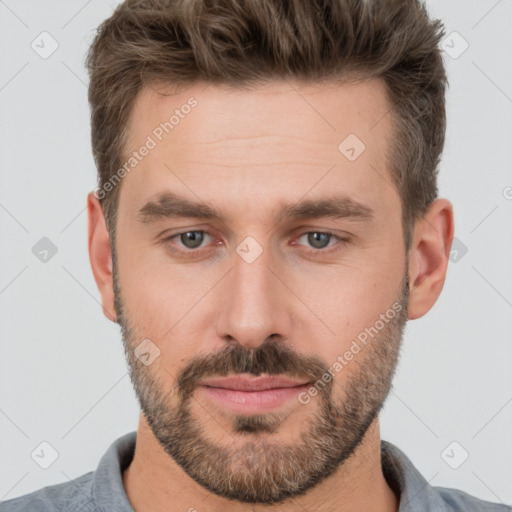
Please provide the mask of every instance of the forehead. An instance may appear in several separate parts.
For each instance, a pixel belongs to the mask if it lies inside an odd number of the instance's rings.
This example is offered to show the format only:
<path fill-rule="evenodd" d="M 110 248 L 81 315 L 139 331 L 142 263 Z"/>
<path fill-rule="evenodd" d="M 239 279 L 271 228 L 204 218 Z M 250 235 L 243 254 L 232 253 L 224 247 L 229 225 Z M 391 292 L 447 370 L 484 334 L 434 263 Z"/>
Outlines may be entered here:
<path fill-rule="evenodd" d="M 359 132 L 360 137 L 374 144 L 388 127 L 382 118 L 390 111 L 384 84 L 381 80 L 370 80 L 359 84 L 341 83 L 317 83 L 309 85 L 280 81 L 248 89 L 242 89 L 220 85 L 197 83 L 179 92 L 174 92 L 166 86 L 145 87 L 137 96 L 129 123 L 129 142 L 135 143 L 159 127 L 153 123 L 158 120 L 163 123 L 170 121 L 173 126 L 169 134 L 176 143 L 186 142 L 190 144 L 211 143 L 220 139 L 236 139 L 278 136 L 303 138 L 312 142 L 323 142 L 327 144 L 337 141 L 351 130 Z M 373 133 L 378 124 L 380 129 Z M 192 102 L 195 106 L 189 107 Z"/>
<path fill-rule="evenodd" d="M 247 199 L 258 197 L 261 208 L 273 201 L 295 200 L 307 194 L 312 198 L 335 190 L 362 200 L 397 196 L 385 163 L 385 157 L 391 132 L 388 103 L 383 83 L 379 79 L 358 84 L 327 84 L 301 85 L 290 82 L 276 82 L 249 90 L 199 83 L 176 93 L 161 87 L 145 87 L 137 97 L 129 122 L 129 135 L 126 147 L 126 162 L 135 150 L 139 155 L 124 177 L 120 202 L 137 207 L 166 189 L 212 202 L 223 199 L 226 205 L 238 206 L 240 212 L 247 204 Z M 140 148 L 149 147 L 142 158 Z"/>

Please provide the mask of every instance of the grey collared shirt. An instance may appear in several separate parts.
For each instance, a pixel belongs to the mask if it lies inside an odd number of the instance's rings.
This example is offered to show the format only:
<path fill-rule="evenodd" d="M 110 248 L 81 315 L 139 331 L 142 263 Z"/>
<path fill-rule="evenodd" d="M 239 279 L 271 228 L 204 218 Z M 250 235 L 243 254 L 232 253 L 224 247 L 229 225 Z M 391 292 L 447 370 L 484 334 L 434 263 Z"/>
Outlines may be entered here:
<path fill-rule="evenodd" d="M 61 511 L 84 512 L 134 512 L 123 487 L 122 474 L 133 459 L 137 432 L 131 432 L 116 440 L 102 457 L 96 470 L 83 475 L 71 481 L 46 487 L 17 498 L 0 502 L 0 512 L 50 512 Z M 381 441 L 382 465 L 385 478 L 400 498 L 399 512 L 420 512 L 424 511 L 437 512 L 506 512 L 512 510 L 508 506 L 484 501 L 458 490 L 431 486 L 424 478 L 401 450 L 389 442 Z"/>

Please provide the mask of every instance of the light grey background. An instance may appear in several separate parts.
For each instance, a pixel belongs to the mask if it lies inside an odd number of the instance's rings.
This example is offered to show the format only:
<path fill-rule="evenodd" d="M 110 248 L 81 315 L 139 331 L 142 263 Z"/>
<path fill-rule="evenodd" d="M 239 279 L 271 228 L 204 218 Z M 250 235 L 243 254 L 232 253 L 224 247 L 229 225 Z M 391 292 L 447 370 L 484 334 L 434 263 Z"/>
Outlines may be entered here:
<path fill-rule="evenodd" d="M 85 196 L 96 184 L 89 140 L 89 122 L 84 55 L 96 26 L 112 12 L 116 2 L 100 0 L 46 1 L 0 0 L 1 75 L 0 280 L 1 349 L 0 360 L 0 499 L 10 499 L 45 486 L 75 478 L 95 468 L 102 454 L 115 438 L 137 427 L 138 409 L 125 364 L 119 328 L 104 318 L 87 256 Z M 445 22 L 447 35 L 445 58 L 450 80 L 447 140 L 440 177 L 441 196 L 449 198 L 455 207 L 456 235 L 468 250 L 455 254 L 440 301 L 426 317 L 409 323 L 404 348 L 394 387 L 381 418 L 383 437 L 402 448 L 432 485 L 455 487 L 488 500 L 512 503 L 512 378 L 511 367 L 512 287 L 512 74 L 510 66 L 512 5 L 511 0 L 429 1 L 431 13 Z M 30 455 L 45 440 L 60 454 L 48 469 L 39 468 Z M 49 238 L 59 251 L 44 264 L 33 254 L 32 247 L 43 237 Z M 45 60 L 31 48 L 32 40 L 40 52 L 51 49 L 52 40 L 39 35 L 45 30 L 58 42 L 58 49 Z M 448 466 L 460 461 L 465 449 L 470 457 L 456 470 Z M 440 455 L 453 440 L 447 458 Z M 468 49 L 456 58 L 463 48 L 466 40 Z"/>

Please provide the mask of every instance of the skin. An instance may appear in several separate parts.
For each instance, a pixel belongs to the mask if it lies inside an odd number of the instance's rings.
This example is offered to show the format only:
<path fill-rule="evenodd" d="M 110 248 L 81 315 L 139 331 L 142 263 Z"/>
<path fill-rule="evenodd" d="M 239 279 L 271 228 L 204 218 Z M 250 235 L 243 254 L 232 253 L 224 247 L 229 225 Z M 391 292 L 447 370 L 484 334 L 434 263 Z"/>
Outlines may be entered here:
<path fill-rule="evenodd" d="M 411 249 L 405 252 L 401 219 L 401 201 L 383 157 L 393 132 L 383 83 L 375 80 L 355 85 L 273 83 L 248 91 L 198 83 L 177 94 L 159 95 L 163 89 L 145 88 L 138 96 L 131 116 L 128 152 L 139 148 L 155 128 L 193 95 L 199 103 L 122 181 L 119 201 L 115 268 L 122 297 L 124 323 L 129 321 L 133 344 L 149 337 L 161 354 L 145 371 L 163 387 L 162 394 L 176 401 L 175 378 L 196 355 L 207 356 L 234 344 L 256 350 L 272 334 L 303 358 L 316 357 L 328 367 L 349 348 L 353 340 L 380 317 L 399 297 L 407 267 L 409 280 L 407 319 L 418 319 L 431 309 L 443 288 L 454 229 L 452 206 L 446 199 L 437 199 L 415 225 Z M 207 510 L 211 511 L 294 510 L 397 511 L 399 501 L 381 473 L 379 419 L 377 415 L 350 458 L 315 486 L 285 502 L 267 506 L 231 500 L 210 492 L 188 475 L 161 446 L 145 416 L 141 412 L 134 460 L 122 476 L 126 491 L 135 510 Z M 117 315 L 112 267 L 112 249 L 100 203 L 92 193 L 88 195 L 89 249 L 93 273 L 102 297 L 104 314 L 113 321 Z M 336 192 L 370 207 L 374 213 L 369 220 L 323 218 L 276 222 L 274 215 L 280 204 L 331 197 Z M 211 204 L 224 214 L 224 221 L 196 218 L 161 218 L 152 224 L 137 221 L 137 211 L 162 191 L 171 191 L 192 200 Z M 190 406 L 193 420 L 204 426 L 213 444 L 235 450 L 247 443 L 249 437 L 233 433 L 233 414 L 219 408 L 197 389 Z M 297 443 L 307 424 L 320 409 L 321 399 L 316 395 L 306 407 L 297 401 L 285 404 L 278 431 L 253 437 L 256 444 L 270 441 Z M 344 389 L 357 378 L 373 353 L 370 349 L 335 375 L 331 398 L 341 404 L 345 400 Z M 185 257 L 172 250 L 187 250 L 178 237 L 164 243 L 163 237 L 194 230 L 208 230 L 211 234 L 194 256 Z M 304 234 L 317 231 L 349 236 L 349 243 L 332 239 L 329 252 L 312 247 Z M 364 142 L 366 150 L 352 163 L 337 148 L 351 132 Z M 249 265 L 234 249 L 249 235 L 264 249 L 260 256 Z M 391 370 L 396 361 L 387 357 Z"/>

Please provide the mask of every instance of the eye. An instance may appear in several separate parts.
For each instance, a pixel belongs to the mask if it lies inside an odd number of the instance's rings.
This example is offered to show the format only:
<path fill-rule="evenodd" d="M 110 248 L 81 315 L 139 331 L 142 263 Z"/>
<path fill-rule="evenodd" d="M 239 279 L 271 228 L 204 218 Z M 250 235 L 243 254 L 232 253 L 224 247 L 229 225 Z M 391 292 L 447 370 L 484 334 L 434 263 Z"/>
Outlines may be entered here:
<path fill-rule="evenodd" d="M 200 246 L 204 239 L 205 233 L 201 231 L 190 231 L 185 233 L 180 234 L 180 241 L 188 248 L 194 249 Z"/>
<path fill-rule="evenodd" d="M 204 248 L 212 242 L 213 238 L 207 231 L 201 230 L 191 230 L 185 232 L 177 233 L 165 239 L 164 242 L 172 252 L 184 256 L 188 255 L 191 257 L 198 254 L 201 248 Z M 329 252 L 332 246 L 334 251 L 338 242 L 348 242 L 350 238 L 344 238 L 329 232 L 315 231 L 310 231 L 302 234 L 291 244 L 296 245 L 305 245 L 312 248 L 311 253 L 320 252 Z"/>
<path fill-rule="evenodd" d="M 324 249 L 333 245 L 335 245 L 335 241 L 347 241 L 347 239 L 342 238 L 328 232 L 313 231 L 302 234 L 298 239 L 299 241 L 305 239 L 306 243 L 310 245 L 313 249 L 318 250 Z M 330 243 L 334 241 L 334 243 Z"/>
<path fill-rule="evenodd" d="M 170 242 L 176 240 L 184 247 L 191 250 L 199 248 L 202 245 L 206 238 L 210 236 L 206 231 L 198 230 L 194 230 L 176 234 L 166 239 Z"/>

